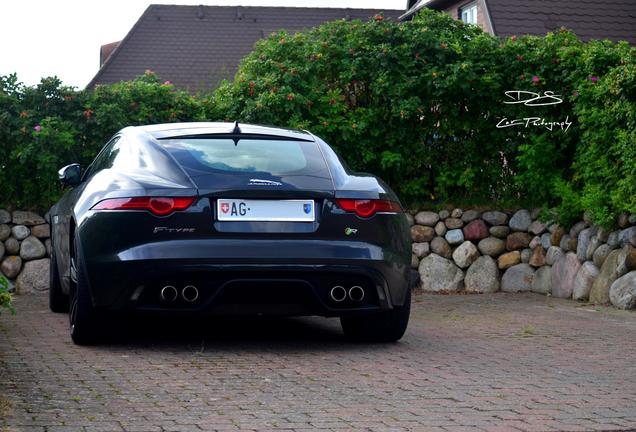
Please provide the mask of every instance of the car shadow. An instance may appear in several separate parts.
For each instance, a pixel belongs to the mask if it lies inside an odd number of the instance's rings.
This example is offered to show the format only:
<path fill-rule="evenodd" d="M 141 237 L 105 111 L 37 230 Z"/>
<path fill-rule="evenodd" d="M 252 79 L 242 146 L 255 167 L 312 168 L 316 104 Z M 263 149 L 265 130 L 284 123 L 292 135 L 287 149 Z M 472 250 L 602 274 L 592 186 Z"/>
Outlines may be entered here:
<path fill-rule="evenodd" d="M 142 317 L 122 317 L 109 329 L 108 334 L 98 346 L 124 346 L 129 348 L 202 351 L 271 349 L 285 351 L 310 350 L 315 348 L 340 350 L 347 349 L 359 349 L 364 347 L 381 349 L 388 344 L 357 343 L 348 340 L 342 332 L 338 319 L 329 319 L 318 317 L 284 318 L 264 317 L 220 317 L 201 319 Z"/>

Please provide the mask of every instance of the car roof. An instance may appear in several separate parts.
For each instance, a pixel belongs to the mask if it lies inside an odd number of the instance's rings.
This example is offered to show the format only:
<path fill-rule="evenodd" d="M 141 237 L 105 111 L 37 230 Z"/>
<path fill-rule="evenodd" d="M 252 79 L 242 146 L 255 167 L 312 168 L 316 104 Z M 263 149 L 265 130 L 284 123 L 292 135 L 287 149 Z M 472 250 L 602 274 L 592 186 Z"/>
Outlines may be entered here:
<path fill-rule="evenodd" d="M 139 129 L 151 135 L 156 139 L 166 139 L 175 137 L 199 135 L 232 134 L 237 123 L 217 122 L 189 122 L 187 123 L 173 123 L 138 126 L 133 128 Z M 303 131 L 242 123 L 238 123 L 241 134 L 260 135 L 290 138 L 313 141 L 313 137 L 310 133 Z"/>

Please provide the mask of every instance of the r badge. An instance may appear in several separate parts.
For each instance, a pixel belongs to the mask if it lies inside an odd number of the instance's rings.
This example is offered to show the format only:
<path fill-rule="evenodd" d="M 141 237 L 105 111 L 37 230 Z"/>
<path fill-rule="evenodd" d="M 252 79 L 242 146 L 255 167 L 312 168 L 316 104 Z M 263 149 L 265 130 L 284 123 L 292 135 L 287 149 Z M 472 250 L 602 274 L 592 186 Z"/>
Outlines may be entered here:
<path fill-rule="evenodd" d="M 350 235 L 355 234 L 357 233 L 357 229 L 355 229 L 347 227 L 344 231 L 345 235 L 349 236 Z"/>

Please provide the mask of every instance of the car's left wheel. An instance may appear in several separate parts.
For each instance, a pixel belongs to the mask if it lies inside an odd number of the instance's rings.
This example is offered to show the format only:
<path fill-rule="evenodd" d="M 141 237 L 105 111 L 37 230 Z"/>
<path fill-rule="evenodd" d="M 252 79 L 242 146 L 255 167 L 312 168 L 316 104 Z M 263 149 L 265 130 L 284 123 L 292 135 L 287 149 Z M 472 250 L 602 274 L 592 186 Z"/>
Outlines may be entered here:
<path fill-rule="evenodd" d="M 52 248 L 51 252 L 49 274 L 49 307 L 52 312 L 61 313 L 69 312 L 69 299 L 67 295 L 63 293 L 60 278 L 55 251 Z"/>
<path fill-rule="evenodd" d="M 81 254 L 77 247 L 78 245 L 76 240 L 74 256 L 71 259 L 71 268 L 70 307 L 69 315 L 70 331 L 71 338 L 76 345 L 89 345 L 98 342 L 100 333 L 98 312 L 92 304 L 88 287 L 88 279 L 85 267 L 82 261 Z"/>

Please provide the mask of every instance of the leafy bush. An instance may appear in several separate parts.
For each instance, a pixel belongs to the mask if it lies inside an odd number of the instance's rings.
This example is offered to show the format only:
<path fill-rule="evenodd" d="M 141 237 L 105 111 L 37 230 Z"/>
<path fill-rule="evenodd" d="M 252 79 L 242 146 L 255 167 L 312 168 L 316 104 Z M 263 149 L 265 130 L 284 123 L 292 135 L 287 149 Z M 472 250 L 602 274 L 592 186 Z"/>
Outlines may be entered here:
<path fill-rule="evenodd" d="M 6 309 L 10 311 L 14 315 L 15 311 L 11 304 L 12 300 L 12 296 L 8 291 L 9 287 L 9 283 L 6 277 L 0 274 L 0 314 L 2 309 Z"/>

